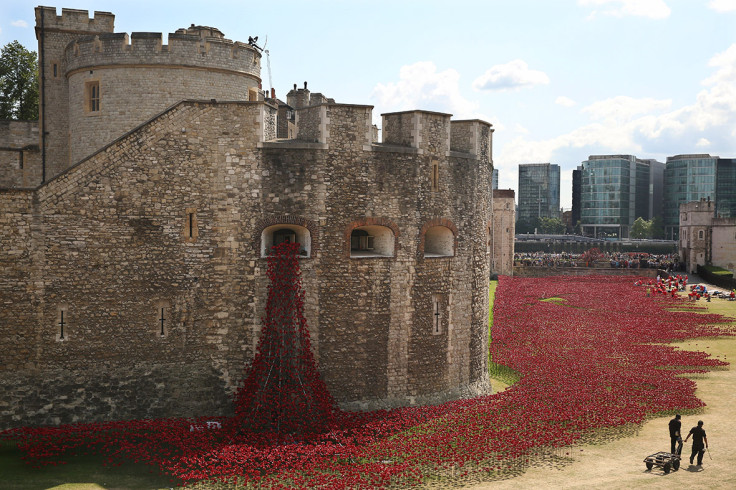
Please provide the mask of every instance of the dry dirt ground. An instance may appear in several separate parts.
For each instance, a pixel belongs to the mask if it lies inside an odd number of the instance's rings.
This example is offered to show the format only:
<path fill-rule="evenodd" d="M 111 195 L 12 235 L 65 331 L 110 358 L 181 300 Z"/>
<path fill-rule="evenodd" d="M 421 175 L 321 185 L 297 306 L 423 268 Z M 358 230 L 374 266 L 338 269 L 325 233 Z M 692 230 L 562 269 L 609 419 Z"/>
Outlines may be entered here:
<path fill-rule="evenodd" d="M 650 489 L 697 488 L 720 489 L 736 489 L 736 337 L 706 338 L 674 344 L 681 349 L 703 351 L 732 363 L 727 370 L 714 371 L 695 379 L 697 386 L 696 395 L 708 405 L 700 415 L 682 415 L 683 435 L 703 419 L 710 450 L 705 454 L 702 467 L 689 465 L 692 437 L 683 447 L 681 468 L 666 475 L 657 467 L 647 471 L 643 458 L 657 451 L 670 451 L 668 424 L 670 417 L 653 418 L 644 424 L 638 434 L 598 445 L 584 445 L 573 449 L 573 461 L 563 465 L 532 467 L 519 476 L 506 480 L 492 482 L 471 487 L 475 489 L 549 489 L 587 489 L 594 488 L 617 489 L 645 488 Z M 736 303 L 718 300 L 711 303 L 699 302 L 703 306 L 715 305 L 712 311 L 736 317 Z"/>

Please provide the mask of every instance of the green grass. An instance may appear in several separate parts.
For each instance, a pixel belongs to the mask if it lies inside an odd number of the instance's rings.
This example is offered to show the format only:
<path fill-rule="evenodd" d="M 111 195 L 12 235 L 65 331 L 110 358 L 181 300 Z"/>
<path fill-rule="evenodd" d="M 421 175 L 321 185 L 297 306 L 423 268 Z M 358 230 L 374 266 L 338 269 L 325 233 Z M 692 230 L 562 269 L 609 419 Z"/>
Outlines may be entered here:
<path fill-rule="evenodd" d="M 557 304 L 564 304 L 567 300 L 563 298 L 559 297 L 551 297 L 549 298 L 545 298 L 540 300 L 540 301 L 545 302 L 549 302 Z"/>
<path fill-rule="evenodd" d="M 519 381 L 520 377 L 517 372 L 503 365 L 493 362 L 489 349 L 489 375 L 491 379 L 491 383 L 494 393 L 503 389 Z M 498 281 L 491 281 L 489 285 L 489 347 L 492 341 L 493 311 L 493 307 L 496 289 L 498 285 Z"/>
<path fill-rule="evenodd" d="M 79 490 L 114 489 L 167 489 L 173 486 L 169 477 L 160 473 L 157 469 L 141 464 L 127 463 L 115 467 L 103 466 L 103 456 L 80 456 L 68 458 L 68 463 L 63 465 L 34 468 L 26 464 L 21 458 L 22 454 L 12 442 L 0 442 L 0 488 L 7 490 L 26 490 L 49 489 Z"/>

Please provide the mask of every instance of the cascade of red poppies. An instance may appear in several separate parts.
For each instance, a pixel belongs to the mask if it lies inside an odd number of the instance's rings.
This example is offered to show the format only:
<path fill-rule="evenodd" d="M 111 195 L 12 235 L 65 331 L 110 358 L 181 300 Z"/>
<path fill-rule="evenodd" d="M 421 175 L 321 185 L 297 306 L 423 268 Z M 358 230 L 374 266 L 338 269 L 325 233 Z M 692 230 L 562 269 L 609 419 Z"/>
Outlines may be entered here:
<path fill-rule="evenodd" d="M 261 320 L 263 327 L 255 356 L 244 383 L 235 396 L 235 422 L 239 431 L 271 434 L 282 440 L 287 437 L 299 439 L 326 430 L 334 420 L 337 409 L 334 400 L 319 375 L 310 344 L 310 336 L 303 310 L 304 292 L 302 288 L 300 270 L 298 262 L 299 243 L 283 243 L 272 248 L 268 261 L 267 275 L 270 281 L 265 317 Z"/>

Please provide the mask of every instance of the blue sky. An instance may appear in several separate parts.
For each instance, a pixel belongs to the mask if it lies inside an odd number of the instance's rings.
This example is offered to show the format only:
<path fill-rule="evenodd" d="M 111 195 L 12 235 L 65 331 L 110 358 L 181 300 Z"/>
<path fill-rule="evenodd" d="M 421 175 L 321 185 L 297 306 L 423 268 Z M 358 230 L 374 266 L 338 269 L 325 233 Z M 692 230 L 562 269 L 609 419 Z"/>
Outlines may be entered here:
<path fill-rule="evenodd" d="M 591 154 L 630 154 L 664 161 L 669 154 L 704 153 L 736 158 L 736 0 L 623 0 L 391 1 L 283 0 L 279 2 L 211 1 L 71 1 L 56 6 L 59 15 L 62 7 L 114 12 L 116 32 L 148 31 L 169 33 L 193 23 L 217 27 L 230 39 L 242 41 L 257 35 L 261 43 L 267 36 L 276 95 L 283 98 L 292 85 L 309 81 L 309 89 L 345 103 L 374 105 L 374 120 L 380 125 L 380 113 L 419 108 L 450 113 L 457 119 L 480 118 L 494 124 L 494 165 L 500 170 L 500 188 L 517 188 L 518 163 L 552 162 L 562 168 L 562 206 L 571 206 L 571 171 Z M 0 45 L 16 39 L 36 51 L 33 8 L 39 3 L 26 0 L 4 0 L 0 15 Z M 269 85 L 264 63 L 264 88 Z"/>

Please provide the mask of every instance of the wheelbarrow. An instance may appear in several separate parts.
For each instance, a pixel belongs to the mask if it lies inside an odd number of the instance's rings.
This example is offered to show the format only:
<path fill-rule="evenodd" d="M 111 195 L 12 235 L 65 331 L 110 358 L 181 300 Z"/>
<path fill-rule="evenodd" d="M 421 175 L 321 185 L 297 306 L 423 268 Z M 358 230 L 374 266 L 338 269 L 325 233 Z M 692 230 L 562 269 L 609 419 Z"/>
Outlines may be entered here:
<path fill-rule="evenodd" d="M 647 470 L 650 470 L 654 467 L 661 467 L 664 473 L 667 474 L 672 470 L 677 471 L 680 466 L 680 455 L 667 452 L 658 452 L 644 458 L 644 460 Z"/>

